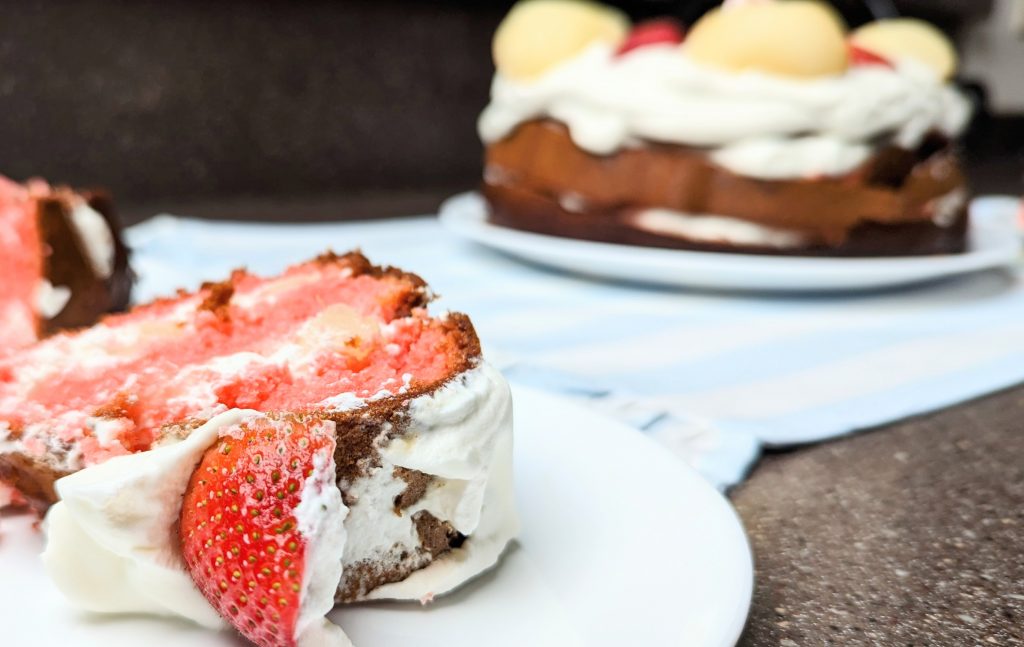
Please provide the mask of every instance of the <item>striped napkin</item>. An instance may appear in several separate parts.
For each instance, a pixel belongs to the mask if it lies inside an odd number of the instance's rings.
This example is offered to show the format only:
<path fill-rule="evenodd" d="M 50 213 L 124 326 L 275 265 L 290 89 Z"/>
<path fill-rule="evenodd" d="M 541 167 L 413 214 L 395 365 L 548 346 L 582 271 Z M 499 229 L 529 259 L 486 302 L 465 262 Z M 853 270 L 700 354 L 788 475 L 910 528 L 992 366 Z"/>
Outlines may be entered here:
<path fill-rule="evenodd" d="M 140 279 L 135 299 L 144 300 L 226 275 L 233 267 L 246 266 L 258 273 L 273 273 L 332 247 L 337 252 L 359 247 L 376 263 L 396 265 L 421 274 L 441 296 L 438 306 L 471 314 L 488 355 L 513 380 L 580 400 L 652 436 L 723 489 L 741 480 L 764 445 L 779 446 L 818 441 L 947 406 L 1024 380 L 1024 272 L 994 271 L 897 291 L 835 296 L 723 295 L 602 283 L 531 266 L 454 237 L 431 216 L 372 222 L 302 225 L 245 224 L 194 220 L 162 215 L 127 230 Z"/>

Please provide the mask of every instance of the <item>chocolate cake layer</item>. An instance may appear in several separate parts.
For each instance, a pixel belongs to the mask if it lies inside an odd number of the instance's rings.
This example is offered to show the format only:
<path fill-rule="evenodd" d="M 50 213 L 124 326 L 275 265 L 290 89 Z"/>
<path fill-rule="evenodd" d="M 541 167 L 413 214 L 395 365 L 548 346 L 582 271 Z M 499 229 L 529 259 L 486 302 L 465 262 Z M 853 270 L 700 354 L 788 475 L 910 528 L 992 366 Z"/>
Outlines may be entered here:
<path fill-rule="evenodd" d="M 607 156 L 595 156 L 575 146 L 564 126 L 549 119 L 522 124 L 510 136 L 487 147 L 484 189 L 494 223 L 559 236 L 656 247 L 760 253 L 849 255 L 853 256 L 938 254 L 964 251 L 966 224 L 966 192 L 959 164 L 947 141 L 931 137 L 915 152 L 886 147 L 845 177 L 786 180 L 766 180 L 740 176 L 711 162 L 705 150 L 653 143 Z M 789 235 L 800 242 L 792 245 L 762 245 L 689 238 L 636 227 L 638 213 L 654 209 L 698 217 L 704 214 L 725 217 Z"/>

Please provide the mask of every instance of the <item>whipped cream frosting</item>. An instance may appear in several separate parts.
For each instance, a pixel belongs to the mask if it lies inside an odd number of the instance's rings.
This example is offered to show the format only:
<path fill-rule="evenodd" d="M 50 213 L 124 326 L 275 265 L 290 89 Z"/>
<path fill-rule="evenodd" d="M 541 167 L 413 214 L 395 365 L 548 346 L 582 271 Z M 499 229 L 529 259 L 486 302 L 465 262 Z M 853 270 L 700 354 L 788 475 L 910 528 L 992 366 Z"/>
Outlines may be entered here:
<path fill-rule="evenodd" d="M 970 103 L 953 87 L 941 81 L 929 67 L 912 60 L 898 60 L 894 68 L 875 66 L 854 67 L 842 76 L 803 80 L 752 72 L 730 73 L 696 64 L 676 45 L 649 45 L 618 58 L 611 47 L 599 42 L 532 81 L 513 80 L 496 73 L 492 86 L 491 101 L 479 119 L 478 130 L 485 144 L 509 135 L 521 122 L 548 117 L 567 125 L 574 142 L 582 149 L 602 156 L 649 141 L 710 148 L 713 161 L 739 174 L 768 179 L 844 174 L 862 163 L 873 147 L 884 142 L 912 150 L 932 129 L 954 137 L 962 132 L 970 115 Z"/>
<path fill-rule="evenodd" d="M 343 632 L 321 618 L 330 608 L 344 568 L 366 559 L 386 559 L 396 545 L 414 550 L 420 545 L 412 518 L 421 509 L 449 522 L 469 539 L 404 580 L 371 591 L 367 598 L 404 598 L 426 601 L 455 587 L 493 565 L 519 529 L 511 484 L 511 398 L 507 383 L 495 369 L 483 362 L 434 392 L 414 399 L 408 404 L 408 428 L 399 437 L 389 440 L 390 428 L 383 429 L 377 441 L 382 465 L 351 483 L 341 483 L 354 503 L 347 509 L 337 487 L 328 487 L 328 475 L 334 475 L 333 459 L 323 457 L 304 488 L 303 503 L 295 510 L 299 526 L 317 548 L 309 551 L 305 586 L 313 603 L 298 621 L 302 647 L 348 645 Z M 181 500 L 196 464 L 225 427 L 236 425 L 259 412 L 233 409 L 220 414 L 179 441 L 172 439 L 151 451 L 114 458 L 57 481 L 61 501 L 52 507 L 46 519 L 47 545 L 43 558 L 50 577 L 72 602 L 85 610 L 102 613 L 138 613 L 181 617 L 216 630 L 227 625 L 191 582 L 171 529 L 180 514 Z M 435 477 L 423 498 L 399 514 L 394 511 L 394 499 L 408 485 L 395 474 L 395 467 L 407 467 Z M 346 409 L 366 406 L 345 397 Z"/>
<path fill-rule="evenodd" d="M 115 246 L 113 234 L 105 218 L 87 204 L 85 200 L 78 199 L 72 208 L 70 216 L 70 220 L 85 248 L 84 252 L 96 276 L 102 279 L 107 279 L 113 274 L 115 255 Z"/>
<path fill-rule="evenodd" d="M 718 243 L 776 248 L 781 249 L 798 247 L 807 243 L 806 236 L 800 233 L 762 225 L 732 217 L 705 214 L 693 215 L 666 209 L 649 209 L 640 211 L 632 217 L 633 226 L 654 233 L 699 242 Z"/>

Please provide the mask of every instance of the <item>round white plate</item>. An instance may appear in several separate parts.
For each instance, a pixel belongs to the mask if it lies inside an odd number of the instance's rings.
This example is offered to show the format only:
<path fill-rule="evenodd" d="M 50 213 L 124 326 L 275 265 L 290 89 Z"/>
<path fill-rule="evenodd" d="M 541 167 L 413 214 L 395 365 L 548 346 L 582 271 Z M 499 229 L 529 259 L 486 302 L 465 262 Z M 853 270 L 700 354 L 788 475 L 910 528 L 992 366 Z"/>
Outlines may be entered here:
<path fill-rule="evenodd" d="M 1020 199 L 993 196 L 972 201 L 968 251 L 962 254 L 912 257 L 834 258 L 767 256 L 662 249 L 584 241 L 525 232 L 488 223 L 485 202 L 478 193 L 465 193 L 450 198 L 440 209 L 440 221 L 453 233 L 509 254 L 550 267 L 602 278 L 691 288 L 751 291 L 844 291 L 873 289 L 914 283 L 1015 264 L 1020 259 L 1021 245 L 1015 221 Z"/>
<path fill-rule="evenodd" d="M 331 617 L 345 628 L 357 647 L 610 647 L 623 645 L 709 647 L 727 647 L 735 644 L 744 624 L 752 590 L 752 564 L 746 537 L 730 505 L 694 472 L 638 432 L 562 400 L 519 387 L 515 391 L 517 491 L 523 526 L 521 536 L 496 570 L 426 607 L 407 603 L 375 603 L 335 610 Z M 151 644 L 166 647 L 239 647 L 244 641 L 230 633 L 212 633 L 182 622 L 154 618 L 96 617 L 74 612 L 43 574 L 38 556 L 43 541 L 25 515 L 0 519 L 0 622 L 4 629 L 3 644 L 90 647 L 125 647 Z"/>

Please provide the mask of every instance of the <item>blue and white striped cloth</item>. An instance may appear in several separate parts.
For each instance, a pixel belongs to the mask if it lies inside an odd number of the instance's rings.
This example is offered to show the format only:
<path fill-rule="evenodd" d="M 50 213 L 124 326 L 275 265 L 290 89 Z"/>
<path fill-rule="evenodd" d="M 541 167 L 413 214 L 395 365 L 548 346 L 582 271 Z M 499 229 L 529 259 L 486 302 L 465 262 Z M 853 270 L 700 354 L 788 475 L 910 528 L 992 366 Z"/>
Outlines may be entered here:
<path fill-rule="evenodd" d="M 236 266 L 271 274 L 332 247 L 337 252 L 359 247 L 376 263 L 396 265 L 421 274 L 442 297 L 437 306 L 470 313 L 489 355 L 510 379 L 585 401 L 653 436 L 723 489 L 741 480 L 764 444 L 785 445 L 821 440 L 946 406 L 1024 381 L 1024 273 L 991 271 L 918 288 L 872 294 L 832 296 L 745 296 L 696 293 L 602 283 L 530 266 L 456 238 L 428 217 L 375 222 L 304 225 L 266 225 L 200 221 L 160 215 L 127 231 L 140 279 L 136 299 L 143 300 L 224 276 Z"/>

